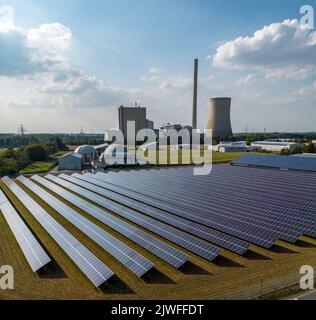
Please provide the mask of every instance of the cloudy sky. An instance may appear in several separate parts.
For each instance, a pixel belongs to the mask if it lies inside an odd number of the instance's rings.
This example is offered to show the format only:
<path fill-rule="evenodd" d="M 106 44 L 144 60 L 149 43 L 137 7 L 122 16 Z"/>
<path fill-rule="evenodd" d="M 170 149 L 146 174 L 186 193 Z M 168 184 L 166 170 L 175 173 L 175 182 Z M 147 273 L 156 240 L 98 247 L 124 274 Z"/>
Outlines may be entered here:
<path fill-rule="evenodd" d="M 232 96 L 232 123 L 234 132 L 244 131 L 246 127 L 251 131 L 316 131 L 316 31 L 303 28 L 300 23 L 300 7 L 305 4 L 312 5 L 316 11 L 316 1 L 276 0 L 255 1 L 249 0 L 85 0 L 20 0 L 0 1 L 0 132 L 16 132 L 18 124 L 23 124 L 29 132 L 79 132 L 82 126 L 85 132 L 103 132 L 105 128 L 115 128 L 118 124 L 116 107 L 122 104 L 130 107 L 135 100 L 147 108 L 148 117 L 155 121 L 156 128 L 165 122 L 191 124 L 193 58 L 200 58 L 198 109 L 198 123 L 201 128 L 205 128 L 209 98 L 215 96 Z"/>

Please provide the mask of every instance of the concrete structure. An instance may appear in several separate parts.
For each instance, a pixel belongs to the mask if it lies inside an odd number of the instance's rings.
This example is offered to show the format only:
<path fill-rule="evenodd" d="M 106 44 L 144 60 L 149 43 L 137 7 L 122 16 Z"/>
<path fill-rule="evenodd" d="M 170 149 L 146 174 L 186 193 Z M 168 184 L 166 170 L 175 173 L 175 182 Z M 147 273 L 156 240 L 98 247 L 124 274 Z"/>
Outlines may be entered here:
<path fill-rule="evenodd" d="M 150 127 L 154 128 L 154 123 L 146 118 L 146 108 L 138 106 L 135 103 L 135 107 L 127 107 L 121 106 L 118 108 L 119 124 L 119 128 L 123 133 L 125 138 L 126 138 L 127 132 L 127 122 L 130 121 L 134 121 L 135 123 L 135 133 L 136 135 L 139 130 L 144 129 Z"/>
<path fill-rule="evenodd" d="M 297 147 L 302 147 L 305 145 L 302 143 L 291 142 L 271 141 L 258 141 L 251 143 L 251 146 L 260 148 L 262 150 L 273 152 L 281 152 L 283 149 L 291 151 L 293 149 Z"/>
<path fill-rule="evenodd" d="M 73 153 L 69 153 L 62 156 L 58 159 L 58 166 L 59 170 L 74 170 L 79 171 L 82 169 L 83 161 L 83 156 L 75 152 L 71 152 Z"/>
<path fill-rule="evenodd" d="M 231 98 L 220 97 L 218 98 L 210 98 L 210 107 L 207 126 L 207 129 L 212 129 L 214 138 L 222 139 L 226 139 L 233 136 L 232 132 L 230 116 Z"/>
<path fill-rule="evenodd" d="M 154 122 L 148 119 L 146 119 L 147 123 L 147 128 L 153 130 L 154 128 Z"/>
<path fill-rule="evenodd" d="M 93 146 L 87 145 L 81 145 L 83 146 L 79 146 L 74 152 L 82 156 L 83 160 L 84 163 L 88 163 L 95 159 L 98 155 L 97 151 Z"/>
<path fill-rule="evenodd" d="M 194 71 L 193 90 L 193 97 L 192 116 L 192 128 L 195 129 L 197 128 L 197 91 L 198 73 L 198 59 L 195 59 L 194 62 Z"/>

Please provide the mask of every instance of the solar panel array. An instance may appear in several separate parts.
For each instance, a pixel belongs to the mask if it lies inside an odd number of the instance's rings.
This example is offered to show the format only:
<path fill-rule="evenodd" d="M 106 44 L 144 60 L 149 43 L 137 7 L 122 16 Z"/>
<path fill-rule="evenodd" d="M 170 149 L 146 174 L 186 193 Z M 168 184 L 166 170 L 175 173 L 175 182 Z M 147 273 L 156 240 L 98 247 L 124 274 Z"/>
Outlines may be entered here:
<path fill-rule="evenodd" d="M 246 154 L 232 161 L 231 164 L 235 165 L 267 167 L 283 169 L 296 170 L 309 171 L 316 172 L 316 158 L 312 157 L 298 157 L 290 156 L 268 155 L 264 155 Z"/>
<path fill-rule="evenodd" d="M 107 232 L 86 218 L 79 214 L 74 210 L 28 179 L 20 175 L 17 179 L 36 194 L 53 208 L 57 212 L 100 246 L 123 264 L 130 270 L 139 276 L 143 275 L 155 265 L 153 263 Z"/>
<path fill-rule="evenodd" d="M 239 254 L 243 254 L 249 248 L 250 244 L 246 241 L 240 240 L 218 231 L 174 215 L 153 206 L 143 203 L 144 197 L 134 192 L 112 186 L 104 181 L 97 179 L 97 175 L 89 174 L 90 173 L 83 175 L 75 174 L 71 176 L 96 185 L 92 186 L 86 184 L 79 181 L 75 182 L 89 189 L 99 193 L 111 199 L 119 202 L 129 207 L 174 226 L 187 232 L 225 248 Z M 106 191 L 95 186 L 103 187 L 107 189 Z"/>
<path fill-rule="evenodd" d="M 126 237 L 130 239 L 153 254 L 175 267 L 178 268 L 186 262 L 189 258 L 189 256 L 158 239 L 152 236 L 138 228 L 118 218 L 85 200 L 51 182 L 39 176 L 36 175 L 31 178 L 36 181 L 48 189 L 52 191 L 61 197 L 105 224 Z"/>
<path fill-rule="evenodd" d="M 207 243 L 178 230 L 140 213 L 124 206 L 109 199 L 107 199 L 75 184 L 66 180 L 76 179 L 66 175 L 62 174 L 63 179 L 52 175 L 47 175 L 46 178 L 57 183 L 62 186 L 85 197 L 86 198 L 98 204 L 124 218 L 135 223 L 184 248 L 196 254 L 201 256 L 210 261 L 214 260 L 219 255 L 221 251 L 220 249 L 214 247 Z"/>
<path fill-rule="evenodd" d="M 298 227 L 296 229 L 290 228 L 283 223 L 279 223 L 272 219 L 272 221 L 268 221 L 260 220 L 254 221 L 254 217 L 257 217 L 256 213 L 246 212 L 245 207 L 247 210 L 247 205 L 239 210 L 235 205 L 227 200 L 223 190 L 217 191 L 215 190 L 213 198 L 209 192 L 205 193 L 203 189 L 199 190 L 196 186 L 190 186 L 181 189 L 181 195 L 179 192 L 179 188 L 170 186 L 165 187 L 172 192 L 172 196 L 165 195 L 163 191 L 157 190 L 156 183 L 164 184 L 166 179 L 160 173 L 159 175 L 155 174 L 155 179 L 151 186 L 147 186 L 146 190 L 146 194 L 151 193 L 151 194 L 155 193 L 157 198 L 171 201 L 173 203 L 182 206 L 185 204 L 185 208 L 189 208 L 201 212 L 201 215 L 216 214 L 216 216 L 223 216 L 223 205 L 228 204 L 225 210 L 225 217 L 227 217 L 245 225 L 244 230 L 247 228 L 260 227 L 265 231 L 276 234 L 281 239 L 295 243 L 302 233 L 302 228 Z M 196 204 L 192 205 L 191 201 L 188 201 L 188 197 L 192 194 L 196 200 L 198 200 Z M 142 187 L 138 184 L 137 177 L 129 177 L 129 181 L 135 181 L 138 188 Z M 142 183 L 147 180 L 147 177 L 139 174 L 142 178 Z M 171 197 L 176 194 L 177 196 L 177 200 Z M 183 179 L 182 183 L 186 183 Z"/>
<path fill-rule="evenodd" d="M 141 170 L 126 172 L 119 172 L 97 173 L 94 179 L 99 179 L 106 183 L 105 187 L 110 190 L 124 194 L 171 213 L 224 232 L 233 236 L 261 245 L 268 247 L 278 239 L 294 242 L 303 234 L 315 237 L 316 233 L 316 175 L 313 173 L 293 171 L 277 171 L 269 169 L 249 168 L 224 165 L 215 165 L 210 175 L 204 176 L 193 176 L 191 167 L 154 170 Z M 231 230 L 227 229 L 227 225 L 231 225 Z M 83 176 L 91 177 L 91 173 Z M 217 226 L 213 222 L 218 222 Z"/>
<path fill-rule="evenodd" d="M 3 214 L 14 236 L 30 266 L 33 272 L 37 271 L 50 262 L 51 260 L 45 251 L 37 240 L 24 222 L 1 190 L 0 191 L 0 210 Z"/>
<path fill-rule="evenodd" d="M 173 193 L 166 191 L 165 196 L 160 196 L 159 186 L 153 190 L 152 190 L 150 185 L 146 185 L 146 191 L 143 192 L 143 188 L 142 183 L 131 186 L 128 181 L 124 183 L 125 188 L 129 186 L 128 190 L 132 190 L 142 194 L 144 202 L 162 209 L 175 215 L 195 222 L 230 235 L 253 243 L 268 248 L 274 245 L 279 236 L 274 233 L 267 234 L 264 230 L 260 230 L 258 227 L 254 226 L 254 230 L 245 227 L 241 219 L 238 221 L 234 221 L 237 219 L 230 219 L 223 214 L 211 216 L 202 212 L 198 208 L 188 209 L 187 206 L 183 206 L 182 197 L 180 201 L 180 197 L 179 190 Z M 185 197 L 184 201 L 196 204 L 198 203 L 193 200 L 193 194 L 188 197 Z M 116 186 L 122 185 L 122 181 L 116 181 Z M 169 201 L 170 197 L 175 197 L 173 202 Z M 166 187 L 160 184 L 160 188 L 166 188 Z M 112 181 L 107 177 L 107 182 Z"/>
<path fill-rule="evenodd" d="M 58 244 L 64 251 L 95 286 L 99 286 L 111 277 L 114 273 L 101 261 L 53 218 L 40 206 L 22 189 L 13 181 L 7 177 L 2 178 L 2 180 L 6 185 L 26 208 L 47 232 Z"/>

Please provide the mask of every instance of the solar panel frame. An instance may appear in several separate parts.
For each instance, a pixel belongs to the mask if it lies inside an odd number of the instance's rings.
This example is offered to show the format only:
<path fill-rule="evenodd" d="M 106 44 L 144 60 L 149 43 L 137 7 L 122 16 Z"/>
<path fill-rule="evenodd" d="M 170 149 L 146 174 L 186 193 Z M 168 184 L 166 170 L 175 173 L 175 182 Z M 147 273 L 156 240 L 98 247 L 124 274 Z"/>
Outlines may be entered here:
<path fill-rule="evenodd" d="M 49 263 L 51 259 L 25 223 L 0 188 L 0 209 L 14 236 L 19 246 L 25 257 L 33 272 L 36 272 Z"/>
<path fill-rule="evenodd" d="M 100 260 L 74 237 L 53 218 L 13 181 L 7 177 L 2 178 L 2 180 L 5 184 L 46 231 L 56 242 L 61 248 L 95 286 L 98 287 L 115 274 L 110 269 Z"/>
<path fill-rule="evenodd" d="M 211 246 L 205 242 L 201 241 L 200 240 L 168 226 L 144 215 L 129 208 L 126 208 L 121 205 L 103 197 L 97 194 L 58 177 L 48 174 L 46 178 L 94 202 L 124 218 L 137 224 L 182 247 L 212 262 L 222 251 L 219 249 Z"/>
<path fill-rule="evenodd" d="M 128 238 L 176 268 L 182 266 L 185 262 L 189 260 L 189 256 L 182 252 L 174 248 L 162 241 L 152 236 L 138 228 L 114 216 L 79 197 L 62 188 L 50 181 L 39 176 L 34 176 L 31 178 L 52 191 L 77 207 L 123 235 Z"/>
<path fill-rule="evenodd" d="M 113 236 L 86 218 L 81 215 L 58 199 L 27 178 L 20 176 L 17 179 L 53 208 L 58 213 L 82 232 L 95 242 L 106 251 L 109 253 L 135 274 L 140 277 L 142 276 L 154 266 L 152 262 Z"/>

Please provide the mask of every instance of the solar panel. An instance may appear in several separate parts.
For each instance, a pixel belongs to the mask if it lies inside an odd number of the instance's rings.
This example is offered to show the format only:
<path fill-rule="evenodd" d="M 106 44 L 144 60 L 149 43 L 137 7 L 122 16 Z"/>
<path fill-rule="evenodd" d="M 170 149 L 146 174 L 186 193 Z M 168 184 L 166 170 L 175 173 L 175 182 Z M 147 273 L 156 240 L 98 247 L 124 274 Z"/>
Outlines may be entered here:
<path fill-rule="evenodd" d="M 145 232 L 101 209 L 100 208 L 69 192 L 55 184 L 39 176 L 36 175 L 31 178 L 36 181 L 74 205 L 123 235 L 168 263 L 177 268 L 184 264 L 189 258 L 187 255 Z"/>
<path fill-rule="evenodd" d="M 257 201 L 255 205 L 248 200 L 243 200 L 239 193 L 232 202 L 232 193 L 231 188 L 220 187 L 220 182 L 213 185 L 201 184 L 194 184 L 191 177 L 185 178 L 179 177 L 172 183 L 168 183 L 173 177 L 169 175 L 161 178 L 157 173 L 149 179 L 146 175 L 139 173 L 137 177 L 129 174 L 127 180 L 125 176 L 125 187 L 127 187 L 150 196 L 175 204 L 181 207 L 199 211 L 202 214 L 212 214 L 223 215 L 232 219 L 241 221 L 251 226 L 255 225 L 270 232 L 279 232 L 280 238 L 294 243 L 307 227 L 303 225 L 293 225 L 293 221 L 286 222 L 286 219 L 278 221 L 275 217 L 275 211 L 270 213 L 268 209 L 270 202 L 263 206 L 262 201 Z M 117 185 L 122 183 L 123 177 L 112 179 L 107 177 L 107 181 L 116 182 Z M 277 212 L 285 209 L 277 207 Z M 103 177 L 105 175 L 99 174 Z"/>
<path fill-rule="evenodd" d="M 7 177 L 1 179 L 41 225 L 46 231 L 58 244 L 87 277 L 97 288 L 114 274 L 107 266 L 94 255 L 74 237 L 53 218 L 41 207 L 12 180 Z"/>
<path fill-rule="evenodd" d="M 96 174 L 107 181 L 131 190 L 135 190 L 139 193 L 147 193 L 150 188 L 156 192 L 150 192 L 150 197 L 157 198 L 160 191 L 160 186 L 164 186 L 163 191 L 169 194 L 163 196 L 164 202 L 169 202 L 168 197 L 174 194 L 173 189 L 181 189 L 181 196 L 177 195 L 176 199 L 189 196 L 191 201 L 199 207 L 207 207 L 208 203 L 213 207 L 217 203 L 224 213 L 231 212 L 247 219 L 254 219 L 255 224 L 259 220 L 261 225 L 276 226 L 283 233 L 282 237 L 290 241 L 290 238 L 284 237 L 284 233 L 291 233 L 294 237 L 291 242 L 295 241 L 295 237 L 302 233 L 312 236 L 316 235 L 315 207 L 316 175 L 309 173 L 294 171 L 278 171 L 266 169 L 260 169 L 222 165 L 216 165 L 209 176 L 193 176 L 192 171 L 184 167 L 175 169 L 145 170 L 131 172 L 109 173 L 105 174 L 101 173 Z M 180 206 L 186 205 L 186 199 L 182 198 Z"/>
<path fill-rule="evenodd" d="M 252 176 L 253 173 L 263 169 L 241 168 L 241 173 L 238 167 L 215 166 L 211 176 L 207 179 L 196 179 L 186 172 L 179 174 L 173 170 L 167 173 L 160 172 L 160 177 L 165 176 L 178 182 L 171 185 L 178 188 L 179 182 L 187 185 L 186 190 L 194 188 L 195 192 L 193 195 L 195 199 L 202 196 L 206 198 L 214 204 L 215 201 L 219 202 L 223 210 L 229 210 L 229 206 L 233 206 L 235 210 L 241 209 L 249 215 L 258 215 L 263 220 L 269 221 L 281 227 L 285 228 L 289 227 L 293 231 L 293 225 L 298 232 L 300 228 L 306 232 L 310 232 L 313 230 L 312 225 L 316 226 L 313 211 L 316 207 L 312 196 L 310 202 L 305 197 L 300 200 L 297 194 L 291 198 L 290 193 L 290 184 L 296 183 L 298 177 L 296 173 L 291 172 L 292 180 L 288 179 L 279 186 L 274 186 L 273 180 L 265 187 L 261 177 L 257 179 L 257 174 Z M 304 194 L 305 188 L 301 188 L 301 194 Z M 281 180 L 280 177 L 273 177 L 276 179 Z"/>
<path fill-rule="evenodd" d="M 31 268 L 34 273 L 50 262 L 51 260 L 29 229 L 9 201 L 0 189 L 0 210 L 3 214 L 12 232 Z"/>
<path fill-rule="evenodd" d="M 89 186 L 91 190 L 99 190 L 102 194 L 111 199 L 150 216 L 190 233 L 203 239 L 214 243 L 234 252 L 242 255 L 249 248 L 250 244 L 242 240 L 232 237 L 228 235 L 193 222 L 171 214 L 167 212 L 141 202 L 143 200 L 141 196 L 135 193 L 129 192 L 126 190 L 113 187 L 112 190 L 103 180 L 97 180 L 95 175 L 89 174 L 82 175 L 76 174 L 72 176 L 81 179 L 107 189 L 107 191 Z"/>
<path fill-rule="evenodd" d="M 140 176 L 129 176 L 124 186 L 130 186 L 134 189 L 147 195 L 153 195 L 158 199 L 166 201 L 184 208 L 200 212 L 202 215 L 215 214 L 219 216 L 224 216 L 234 220 L 245 224 L 247 228 L 255 226 L 259 227 L 268 232 L 278 233 L 280 238 L 291 242 L 295 242 L 302 235 L 304 228 L 301 226 L 294 227 L 292 223 L 287 225 L 285 222 L 279 222 L 274 219 L 272 215 L 269 217 L 264 214 L 267 210 L 258 216 L 258 212 L 260 204 L 256 205 L 255 211 L 253 205 L 249 207 L 249 202 L 243 201 L 237 196 L 233 202 L 229 199 L 231 196 L 229 191 L 225 192 L 225 188 L 211 190 L 205 186 L 192 185 L 189 179 L 177 178 L 178 185 L 167 183 L 170 177 L 162 177 L 155 174 L 154 179 L 143 174 L 139 173 Z M 123 177 L 118 181 L 122 182 Z M 192 198 L 195 200 L 192 204 Z M 113 179 L 116 181 L 119 179 Z"/>
<path fill-rule="evenodd" d="M 149 203 L 147 196 L 145 202 L 149 204 L 171 213 L 179 216 L 196 222 L 214 229 L 218 230 L 236 237 L 256 244 L 264 247 L 269 248 L 274 245 L 274 244 L 278 238 L 277 235 L 265 232 L 261 229 L 255 226 L 251 231 L 250 228 L 246 228 L 244 224 L 238 223 L 229 219 L 225 218 L 225 216 L 220 217 L 214 216 L 206 216 L 197 210 L 188 210 L 164 200 L 151 198 L 151 203 Z M 137 189 L 137 192 L 141 192 L 139 189 L 135 188 L 134 191 Z M 145 191 L 141 194 L 145 195 Z M 116 186 L 121 186 L 121 184 Z M 152 203 L 156 203 L 155 205 Z"/>
<path fill-rule="evenodd" d="M 174 228 L 172 228 L 156 220 L 143 215 L 136 211 L 110 200 L 105 198 L 79 186 L 60 178 L 49 174 L 45 177 L 70 190 L 79 194 L 124 218 L 137 224 L 180 246 L 210 261 L 214 260 L 222 251 L 209 245 L 205 242 L 184 233 Z"/>
<path fill-rule="evenodd" d="M 309 171 L 316 172 L 316 158 L 310 157 L 297 157 L 287 156 L 269 155 L 265 155 L 245 154 L 231 162 L 232 165 L 241 165 L 267 167 L 283 169 Z"/>
<path fill-rule="evenodd" d="M 79 214 L 74 210 L 28 179 L 20 175 L 17 179 L 35 193 L 48 204 L 57 212 L 90 238 L 119 261 L 130 270 L 138 276 L 142 276 L 155 265 L 153 263 L 104 230 L 86 218 Z"/>

